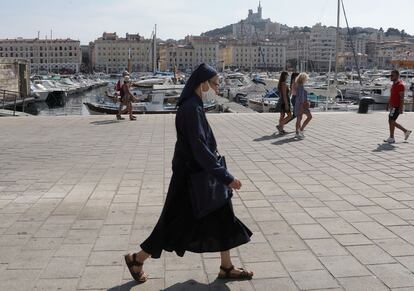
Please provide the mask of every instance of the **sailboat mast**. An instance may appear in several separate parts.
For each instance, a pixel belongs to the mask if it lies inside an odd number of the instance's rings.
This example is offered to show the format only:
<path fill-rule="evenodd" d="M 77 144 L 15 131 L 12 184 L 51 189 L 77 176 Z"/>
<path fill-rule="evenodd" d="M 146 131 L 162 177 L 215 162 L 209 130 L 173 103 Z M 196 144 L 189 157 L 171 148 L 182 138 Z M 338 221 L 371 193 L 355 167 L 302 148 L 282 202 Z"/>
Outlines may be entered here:
<path fill-rule="evenodd" d="M 128 58 L 127 69 L 130 74 L 132 71 L 131 56 L 131 50 L 129 47 L 128 52 Z"/>
<path fill-rule="evenodd" d="M 156 73 L 157 69 L 157 59 L 156 42 L 157 25 L 156 23 L 154 28 L 153 45 L 153 73 Z"/>
<path fill-rule="evenodd" d="M 339 58 L 339 54 L 340 36 L 340 1 L 342 0 L 338 0 L 337 13 L 337 23 L 336 34 L 336 38 L 335 57 L 335 69 L 334 80 L 337 81 L 338 68 Z"/>

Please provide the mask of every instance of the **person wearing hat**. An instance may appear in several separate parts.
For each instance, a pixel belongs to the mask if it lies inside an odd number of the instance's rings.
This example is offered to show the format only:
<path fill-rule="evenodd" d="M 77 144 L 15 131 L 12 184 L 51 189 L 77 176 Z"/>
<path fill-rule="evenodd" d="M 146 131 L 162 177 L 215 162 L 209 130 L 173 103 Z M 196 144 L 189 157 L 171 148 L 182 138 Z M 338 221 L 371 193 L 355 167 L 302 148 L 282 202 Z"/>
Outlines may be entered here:
<path fill-rule="evenodd" d="M 234 214 L 231 198 L 225 199 L 223 204 L 201 216 L 196 213 L 194 203 L 194 195 L 199 195 L 203 190 L 201 186 L 194 185 L 192 178 L 196 175 L 206 175 L 213 176 L 221 185 L 225 185 L 227 189 L 240 189 L 242 185 L 239 179 L 230 174 L 226 166 L 220 163 L 217 154 L 217 144 L 203 108 L 203 100 L 207 100 L 217 95 L 219 88 L 219 79 L 216 71 L 206 64 L 201 64 L 192 74 L 186 84 L 177 103 L 178 108 L 175 119 L 177 137 L 172 164 L 172 174 L 164 206 L 158 221 L 149 237 L 140 245 L 141 251 L 125 255 L 125 260 L 132 277 L 139 283 L 145 282 L 148 278 L 143 269 L 144 261 L 150 257 L 154 259 L 160 258 L 162 251 L 176 252 L 177 255 L 182 257 L 186 251 L 197 253 L 220 252 L 221 262 L 219 269 L 218 278 L 222 279 L 249 280 L 253 278 L 253 272 L 234 267 L 230 255 L 230 249 L 237 247 L 250 241 L 252 233 Z"/>
<path fill-rule="evenodd" d="M 120 95 L 121 97 L 120 104 L 117 116 L 117 120 L 121 120 L 125 119 L 121 116 L 123 107 L 124 105 L 127 107 L 127 111 L 129 115 L 130 120 L 136 120 L 136 118 L 132 113 L 132 101 L 134 100 L 134 96 L 132 94 L 129 89 L 130 85 L 130 78 L 127 74 L 123 79 L 123 84 L 120 90 Z"/>

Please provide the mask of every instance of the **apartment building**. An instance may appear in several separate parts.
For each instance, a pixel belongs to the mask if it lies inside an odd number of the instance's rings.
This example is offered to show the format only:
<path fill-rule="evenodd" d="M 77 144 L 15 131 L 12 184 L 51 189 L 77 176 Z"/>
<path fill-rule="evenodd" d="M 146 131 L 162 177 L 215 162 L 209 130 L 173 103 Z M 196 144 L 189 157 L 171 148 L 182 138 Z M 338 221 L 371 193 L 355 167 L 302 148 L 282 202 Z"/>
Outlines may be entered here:
<path fill-rule="evenodd" d="M 169 43 L 171 44 L 164 44 L 160 46 L 160 69 L 163 70 L 171 71 L 175 68 L 181 71 L 192 71 L 195 67 L 201 63 L 205 63 L 216 68 L 220 66 L 219 59 L 219 42 L 211 40 L 207 37 L 201 36 L 187 36 L 181 44 Z"/>
<path fill-rule="evenodd" d="M 33 39 L 15 38 L 17 39 L 0 39 L 0 58 L 10 61 L 17 60 L 26 60 L 29 64 L 31 73 L 42 73 L 46 72 L 65 73 L 74 73 L 79 72 L 82 57 L 80 45 L 80 41 L 69 39 L 41 39 L 37 38 Z"/>
<path fill-rule="evenodd" d="M 307 64 L 310 57 L 309 55 L 310 47 L 310 32 L 294 32 L 284 37 L 283 41 L 286 45 L 286 52 L 287 66 L 295 70 L 301 71 L 305 71 L 307 68 Z"/>
<path fill-rule="evenodd" d="M 310 70 L 321 71 L 329 71 L 329 60 L 331 59 L 333 65 L 335 61 L 336 37 L 336 28 L 323 26 L 319 22 L 311 28 L 309 50 Z"/>
<path fill-rule="evenodd" d="M 391 69 L 393 66 L 389 61 L 400 59 L 398 60 L 410 59 L 410 55 L 414 55 L 414 43 L 403 41 L 385 41 L 381 42 L 371 41 L 367 43 L 368 62 L 370 67 L 385 68 Z"/>
<path fill-rule="evenodd" d="M 163 71 L 172 71 L 176 69 L 182 71 L 193 70 L 194 64 L 194 48 L 191 44 L 182 45 L 172 44 L 168 44 L 160 47 L 160 69 Z"/>
<path fill-rule="evenodd" d="M 125 37 L 119 37 L 116 33 L 108 33 L 104 32 L 102 36 L 90 44 L 92 67 L 95 71 L 99 71 L 109 73 L 117 73 L 122 72 L 126 67 L 133 71 L 152 71 L 154 57 L 158 58 L 157 54 L 154 55 L 152 40 L 142 38 L 139 34 L 131 34 L 127 33 Z"/>
<path fill-rule="evenodd" d="M 228 44 L 221 49 L 220 57 L 225 67 L 234 69 L 236 68 L 245 70 L 256 69 L 273 71 L 271 70 L 280 70 L 286 68 L 286 47 L 281 44 L 273 42 L 258 42 L 250 44 L 246 44 L 241 42 Z"/>

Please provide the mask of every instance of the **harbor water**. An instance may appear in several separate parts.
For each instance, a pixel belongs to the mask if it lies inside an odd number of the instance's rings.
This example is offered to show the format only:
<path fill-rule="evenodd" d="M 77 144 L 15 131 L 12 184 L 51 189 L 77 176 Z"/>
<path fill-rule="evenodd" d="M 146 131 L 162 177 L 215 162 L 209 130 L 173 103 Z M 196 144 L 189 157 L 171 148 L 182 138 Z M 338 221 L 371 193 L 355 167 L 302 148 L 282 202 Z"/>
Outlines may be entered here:
<path fill-rule="evenodd" d="M 94 89 L 77 94 L 72 95 L 64 97 L 61 104 L 57 106 L 52 104 L 49 104 L 45 102 L 36 102 L 28 105 L 25 111 L 30 114 L 44 116 L 84 115 L 90 115 L 86 107 L 83 103 L 86 102 L 91 102 L 95 103 L 98 99 L 104 97 L 108 88 L 107 86 L 103 86 Z M 113 86 L 113 82 L 109 82 L 108 86 Z"/>

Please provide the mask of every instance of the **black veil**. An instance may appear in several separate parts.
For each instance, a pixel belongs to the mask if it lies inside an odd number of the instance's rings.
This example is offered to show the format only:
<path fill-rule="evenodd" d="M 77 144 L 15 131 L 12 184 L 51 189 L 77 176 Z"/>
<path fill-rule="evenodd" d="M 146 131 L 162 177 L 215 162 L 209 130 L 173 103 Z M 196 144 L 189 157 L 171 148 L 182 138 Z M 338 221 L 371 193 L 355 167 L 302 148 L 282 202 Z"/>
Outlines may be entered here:
<path fill-rule="evenodd" d="M 186 100 L 192 97 L 195 93 L 196 88 L 202 83 L 210 79 L 216 75 L 217 75 L 217 71 L 208 65 L 204 63 L 201 63 L 191 75 L 189 79 L 188 79 L 184 88 L 181 94 L 177 103 L 177 106 L 179 106 Z"/>

